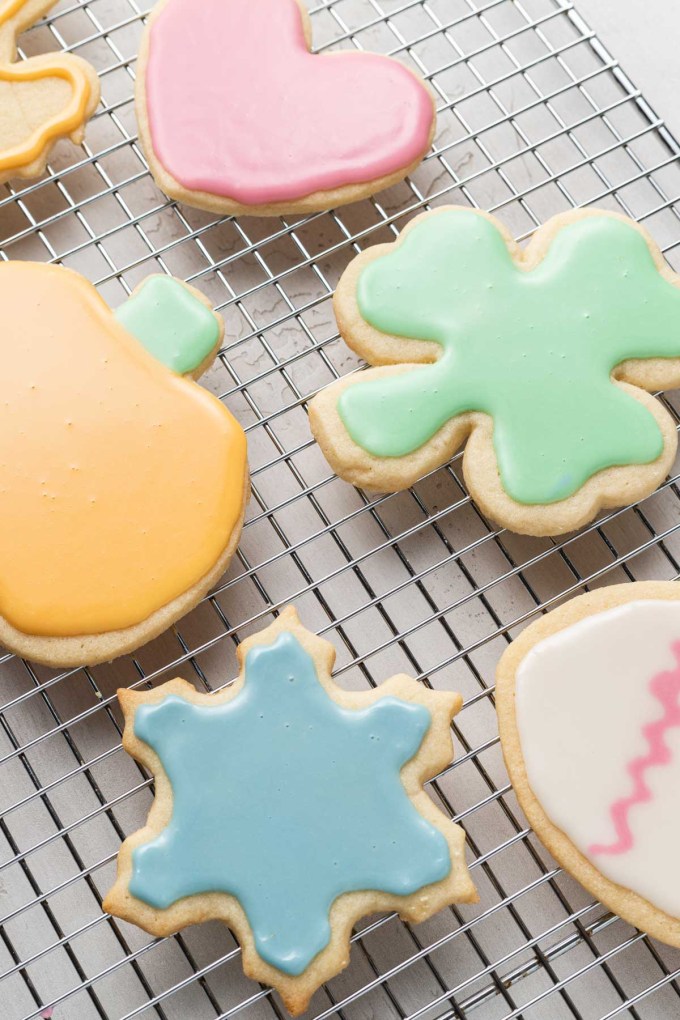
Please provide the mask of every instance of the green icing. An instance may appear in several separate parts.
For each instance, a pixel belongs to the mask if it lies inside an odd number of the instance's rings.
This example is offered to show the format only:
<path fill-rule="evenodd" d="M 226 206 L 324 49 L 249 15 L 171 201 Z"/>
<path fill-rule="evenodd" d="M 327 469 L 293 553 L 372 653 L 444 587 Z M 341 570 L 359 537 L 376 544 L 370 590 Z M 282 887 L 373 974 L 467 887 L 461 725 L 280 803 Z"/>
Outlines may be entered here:
<path fill-rule="evenodd" d="M 181 282 L 169 276 L 150 276 L 139 289 L 115 313 L 117 319 L 144 347 L 162 363 L 180 375 L 193 373 L 209 355 L 218 342 L 220 333 L 217 319 L 210 309 Z"/>
<path fill-rule="evenodd" d="M 517 268 L 498 229 L 486 218 L 469 210 L 449 210 L 425 216 L 390 253 L 371 262 L 360 276 L 356 299 L 363 319 L 382 333 L 439 343 L 443 355 L 433 364 L 415 367 L 396 376 L 356 383 L 342 392 L 337 410 L 354 442 L 377 457 L 402 457 L 422 447 L 448 420 L 466 411 L 487 412 L 494 421 L 494 443 L 503 489 L 521 504 L 546 504 L 567 498 L 599 471 L 610 466 L 651 463 L 663 453 L 663 437 L 650 411 L 612 382 L 611 373 L 623 360 L 680 356 L 680 291 L 660 275 L 643 236 L 624 221 L 601 214 L 579 219 L 560 230 L 542 262 L 530 272 Z"/>

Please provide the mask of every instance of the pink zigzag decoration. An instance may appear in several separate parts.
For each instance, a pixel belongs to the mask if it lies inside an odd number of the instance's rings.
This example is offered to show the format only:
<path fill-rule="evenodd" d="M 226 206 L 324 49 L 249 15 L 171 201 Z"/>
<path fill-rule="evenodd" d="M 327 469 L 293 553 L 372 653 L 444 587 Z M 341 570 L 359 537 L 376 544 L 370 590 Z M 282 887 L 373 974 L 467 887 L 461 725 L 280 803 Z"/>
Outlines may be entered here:
<path fill-rule="evenodd" d="M 663 707 L 664 713 L 661 718 L 643 727 L 642 731 L 649 747 L 648 753 L 633 759 L 626 765 L 626 770 L 633 780 L 633 789 L 631 794 L 612 803 L 609 810 L 616 831 L 617 841 L 610 844 L 594 844 L 589 847 L 589 853 L 618 855 L 630 850 L 634 842 L 628 819 L 629 813 L 633 806 L 647 802 L 651 799 L 651 793 L 645 781 L 645 774 L 649 768 L 666 765 L 671 761 L 671 753 L 664 740 L 666 731 L 675 726 L 680 726 L 680 642 L 675 642 L 671 648 L 678 664 L 674 670 L 658 673 L 650 682 L 650 691 Z"/>

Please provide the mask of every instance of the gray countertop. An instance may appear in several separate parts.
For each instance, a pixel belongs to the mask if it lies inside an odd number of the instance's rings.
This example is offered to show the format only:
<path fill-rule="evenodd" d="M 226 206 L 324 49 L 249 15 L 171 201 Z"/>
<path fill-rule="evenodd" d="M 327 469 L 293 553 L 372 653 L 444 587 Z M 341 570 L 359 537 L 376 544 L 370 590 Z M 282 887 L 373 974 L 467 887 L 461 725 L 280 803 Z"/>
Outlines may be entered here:
<path fill-rule="evenodd" d="M 664 119 L 676 138 L 680 138 L 680 60 L 678 56 L 680 37 L 680 2 L 675 0 L 624 0 L 576 0 L 576 9 L 599 35 L 602 42 L 639 89 L 660 117 Z"/>

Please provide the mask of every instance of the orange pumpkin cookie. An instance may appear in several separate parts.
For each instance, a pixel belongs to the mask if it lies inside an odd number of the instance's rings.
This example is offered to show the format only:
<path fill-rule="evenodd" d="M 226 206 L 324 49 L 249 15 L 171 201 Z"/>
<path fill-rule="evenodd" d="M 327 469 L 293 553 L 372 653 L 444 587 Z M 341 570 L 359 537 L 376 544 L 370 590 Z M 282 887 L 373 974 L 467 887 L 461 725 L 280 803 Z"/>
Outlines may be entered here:
<path fill-rule="evenodd" d="M 0 184 L 14 177 L 29 178 L 39 176 L 44 170 L 52 145 L 61 138 L 68 137 L 77 145 L 83 140 L 85 122 L 90 118 L 99 102 L 100 88 L 97 73 L 87 62 L 71 54 L 49 54 L 33 57 L 17 63 L 17 37 L 51 8 L 57 0 L 0 0 Z"/>
<path fill-rule="evenodd" d="M 245 437 L 241 427 L 221 403 L 192 380 L 211 363 L 223 339 L 223 322 L 197 291 L 168 276 L 151 276 L 114 315 L 87 280 L 65 268 L 25 262 L 0 263 L 0 313 L 3 368 L 0 384 L 0 639 L 13 652 L 56 667 L 105 661 L 141 646 L 190 610 L 223 574 L 238 543 L 249 489 Z"/>

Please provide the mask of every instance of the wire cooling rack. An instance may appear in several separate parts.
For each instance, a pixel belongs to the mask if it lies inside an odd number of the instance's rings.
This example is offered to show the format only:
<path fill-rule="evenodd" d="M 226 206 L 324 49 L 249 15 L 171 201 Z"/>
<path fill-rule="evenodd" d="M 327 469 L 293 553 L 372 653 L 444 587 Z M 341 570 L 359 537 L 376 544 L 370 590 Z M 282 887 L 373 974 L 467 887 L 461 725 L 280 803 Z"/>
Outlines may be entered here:
<path fill-rule="evenodd" d="M 4 257 L 59 261 L 88 275 L 114 306 L 149 272 L 169 271 L 201 287 L 226 316 L 228 343 L 205 383 L 238 416 L 248 431 L 254 491 L 239 555 L 217 590 L 180 624 L 134 656 L 106 666 L 57 674 L 6 655 L 0 659 L 0 1019 L 207 1020 L 232 1017 L 257 1020 L 284 1016 L 275 995 L 242 977 L 238 948 L 226 928 L 213 922 L 161 941 L 100 912 L 121 839 L 144 820 L 151 798 L 149 779 L 121 750 L 116 687 L 155 684 L 178 674 L 211 691 L 234 677 L 236 642 L 266 625 L 280 606 L 293 601 L 307 626 L 327 636 L 338 648 L 338 681 L 358 690 L 402 670 L 437 688 L 461 690 L 466 706 L 456 721 L 457 763 L 430 785 L 432 796 L 465 827 L 480 904 L 446 910 L 416 928 L 389 917 L 370 918 L 354 933 L 351 966 L 316 995 L 308 1017 L 350 1020 L 512 1020 L 680 1018 L 680 954 L 644 937 L 608 913 L 556 867 L 526 826 L 508 784 L 499 749 L 493 701 L 493 669 L 504 647 L 524 624 L 566 596 L 606 583 L 679 575 L 680 529 L 677 475 L 647 500 L 558 541 L 522 538 L 494 528 L 470 502 L 460 479 L 459 458 L 399 496 L 369 496 L 334 478 L 310 437 L 305 414 L 307 397 L 357 364 L 337 336 L 329 299 L 340 272 L 358 249 L 393 237 L 416 210 L 454 201 L 494 210 L 521 239 L 546 217 L 571 206 L 594 203 L 642 219 L 678 266 L 680 173 L 677 144 L 568 1 L 548 0 L 326 0 L 312 9 L 315 48 L 367 48 L 393 54 L 426 75 L 437 96 L 439 127 L 434 150 L 410 181 L 363 203 L 301 219 L 224 221 L 172 204 L 155 188 L 138 147 L 132 97 L 136 53 L 149 0 L 66 0 L 21 41 L 25 55 L 62 47 L 88 58 L 102 74 L 103 102 L 80 151 L 61 144 L 43 181 L 1 191 L 0 238 Z"/>

